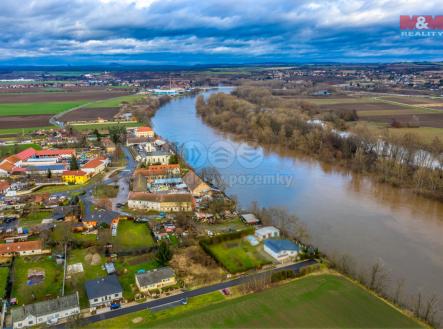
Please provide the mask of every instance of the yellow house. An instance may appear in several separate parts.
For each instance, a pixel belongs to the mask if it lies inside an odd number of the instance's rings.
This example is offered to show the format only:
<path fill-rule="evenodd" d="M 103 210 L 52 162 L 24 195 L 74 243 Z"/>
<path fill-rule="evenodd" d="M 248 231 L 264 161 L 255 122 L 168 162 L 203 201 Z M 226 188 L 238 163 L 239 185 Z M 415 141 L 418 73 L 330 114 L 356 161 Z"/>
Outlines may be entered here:
<path fill-rule="evenodd" d="M 175 285 L 176 281 L 175 274 L 172 268 L 168 267 L 162 267 L 164 268 L 155 269 L 144 273 L 136 274 L 135 277 L 136 284 L 138 288 L 141 292 L 149 292 L 156 289 L 161 289 L 165 287 L 169 287 Z"/>
<path fill-rule="evenodd" d="M 62 181 L 67 183 L 74 184 L 85 184 L 88 180 L 89 182 L 90 177 L 87 173 L 81 170 L 75 170 L 71 171 L 64 171 L 62 174 Z"/>

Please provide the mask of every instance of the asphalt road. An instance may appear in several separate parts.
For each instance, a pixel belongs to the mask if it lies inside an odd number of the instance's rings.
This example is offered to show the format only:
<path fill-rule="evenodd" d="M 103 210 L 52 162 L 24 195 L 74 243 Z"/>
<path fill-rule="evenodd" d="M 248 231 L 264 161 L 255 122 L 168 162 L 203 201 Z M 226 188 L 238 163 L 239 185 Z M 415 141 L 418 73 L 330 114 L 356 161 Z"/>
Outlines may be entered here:
<path fill-rule="evenodd" d="M 244 276 L 231 280 L 200 288 L 193 290 L 183 292 L 179 294 L 159 299 L 130 306 L 100 314 L 91 316 L 80 320 L 78 324 L 80 326 L 120 316 L 147 309 L 158 309 L 170 305 L 178 305 L 185 298 L 193 297 L 236 286 L 246 282 L 250 280 L 266 276 L 273 272 L 284 270 L 292 270 L 297 273 L 302 268 L 311 265 L 316 264 L 317 260 L 307 260 L 302 262 L 274 269 L 267 271 Z M 56 328 L 67 328 L 68 324 L 61 324 L 54 327 Z"/>

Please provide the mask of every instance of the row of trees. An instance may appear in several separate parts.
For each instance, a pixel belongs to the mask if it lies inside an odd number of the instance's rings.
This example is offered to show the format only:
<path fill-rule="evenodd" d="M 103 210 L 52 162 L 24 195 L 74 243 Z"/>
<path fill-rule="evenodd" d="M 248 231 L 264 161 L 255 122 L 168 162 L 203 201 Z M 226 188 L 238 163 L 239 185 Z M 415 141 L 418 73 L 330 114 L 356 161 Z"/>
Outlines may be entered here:
<path fill-rule="evenodd" d="M 380 260 L 376 262 L 371 266 L 358 269 L 356 262 L 349 255 L 343 255 L 339 257 L 330 255 L 329 260 L 331 267 L 344 274 L 354 279 L 364 286 L 396 305 L 402 308 L 406 308 L 412 312 L 414 316 L 435 327 L 438 327 L 440 323 L 439 308 L 439 302 L 437 296 L 433 294 L 427 297 L 423 292 L 419 291 L 414 296 L 406 292 L 406 283 L 404 279 L 393 279 Z"/>
<path fill-rule="evenodd" d="M 214 94 L 206 102 L 201 96 L 197 100 L 197 111 L 204 121 L 224 131 L 233 133 L 248 140 L 270 145 L 279 145 L 289 149 L 298 150 L 327 162 L 343 165 L 358 172 L 371 173 L 377 176 L 380 181 L 389 183 L 394 185 L 412 188 L 420 193 L 443 199 L 443 143 L 437 138 L 429 145 L 421 144 L 416 136 L 412 134 L 406 134 L 400 137 L 392 135 L 388 132 L 381 138 L 363 124 L 357 124 L 351 136 L 345 138 L 337 134 L 334 130 L 323 128 L 318 125 L 309 124 L 310 114 L 300 103 L 283 100 L 274 96 L 266 89 L 248 88 L 238 88 L 233 95 L 223 94 Z M 440 168 L 431 168 L 432 161 L 439 162 Z"/>

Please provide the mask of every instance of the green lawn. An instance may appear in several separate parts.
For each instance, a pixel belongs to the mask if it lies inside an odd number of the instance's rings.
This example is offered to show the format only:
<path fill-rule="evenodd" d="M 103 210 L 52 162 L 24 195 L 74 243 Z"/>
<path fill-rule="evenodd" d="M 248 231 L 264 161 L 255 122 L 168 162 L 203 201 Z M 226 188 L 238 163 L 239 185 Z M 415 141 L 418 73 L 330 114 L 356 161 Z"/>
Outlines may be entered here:
<path fill-rule="evenodd" d="M 254 268 L 258 268 L 271 262 L 263 256 L 258 250 L 259 246 L 255 247 L 251 246 L 250 243 L 241 238 L 241 239 L 230 240 L 217 244 L 210 245 L 209 247 L 216 259 L 231 273 L 243 272 Z"/>
<path fill-rule="evenodd" d="M 104 264 L 106 260 L 104 256 L 100 254 L 100 261 L 92 264 L 90 259 L 85 256 L 89 255 L 93 255 L 96 251 L 92 248 L 90 249 L 73 249 L 69 251 L 68 258 L 68 265 L 70 265 L 78 263 L 82 263 L 84 271 L 83 273 L 78 273 L 70 275 L 70 278 L 66 280 L 66 285 L 67 293 L 78 291 L 80 300 L 81 307 L 88 307 L 88 301 L 84 287 L 85 281 L 100 277 L 106 276 L 107 275 L 106 271 L 102 269 L 102 265 Z"/>
<path fill-rule="evenodd" d="M 41 224 L 42 220 L 44 219 L 51 218 L 52 216 L 52 211 L 33 211 L 26 216 L 19 219 L 19 225 L 25 227 L 30 227 L 35 226 Z"/>
<path fill-rule="evenodd" d="M 83 101 L 75 101 L 53 102 L 47 102 L 25 103 L 6 103 L 0 104 L 0 116 L 23 115 L 53 114 L 59 113 L 84 104 L 89 102 L 85 100 Z"/>
<path fill-rule="evenodd" d="M 19 305 L 32 303 L 43 299 L 54 298 L 60 294 L 61 290 L 63 273 L 63 269 L 62 265 L 57 265 L 54 259 L 50 259 L 48 255 L 40 255 L 42 256 L 24 257 L 16 257 L 14 265 L 14 280 L 12 292 L 12 297 L 16 297 Z M 43 281 L 38 284 L 30 286 L 27 285 L 29 269 L 34 269 L 43 270 L 45 273 L 45 277 Z"/>
<path fill-rule="evenodd" d="M 180 306 L 153 314 L 147 311 L 142 311 L 103 322 L 94 323 L 91 328 L 187 328 L 416 328 L 424 327 L 414 320 L 407 317 L 389 305 L 343 277 L 325 274 L 309 276 L 278 287 L 273 287 L 262 292 L 224 301 L 210 299 L 203 303 L 190 299 L 188 305 Z"/>
<path fill-rule="evenodd" d="M 115 264 L 117 270 L 119 274 L 119 281 L 123 288 L 123 294 L 126 299 L 132 299 L 137 289 L 135 285 L 135 275 L 137 271 L 142 270 L 148 271 L 159 267 L 159 265 L 155 259 L 153 254 L 143 254 L 145 255 L 134 256 L 130 256 L 120 257 Z"/>
<path fill-rule="evenodd" d="M 93 192 L 94 197 L 99 198 L 114 198 L 117 196 L 119 189 L 118 185 L 110 185 L 100 184 L 96 186 L 95 185 Z"/>
<path fill-rule="evenodd" d="M 0 299 L 4 298 L 6 292 L 6 288 L 8 280 L 9 268 L 7 267 L 0 267 Z"/>
<path fill-rule="evenodd" d="M 124 102 L 129 102 L 140 100 L 147 96 L 144 95 L 127 95 L 129 96 L 124 96 L 112 98 L 100 101 L 95 102 L 88 105 L 87 108 L 101 108 L 118 107 Z"/>
<path fill-rule="evenodd" d="M 20 152 L 26 149 L 31 147 L 37 150 L 41 150 L 41 146 L 37 144 L 31 143 L 29 144 L 24 144 L 6 145 L 0 146 L 0 158 Z"/>
<path fill-rule="evenodd" d="M 148 227 L 147 223 L 135 223 L 129 220 L 120 220 L 117 231 L 117 236 L 112 238 L 112 242 L 114 246 L 119 250 L 127 250 L 148 248 L 154 246 L 155 243 Z"/>

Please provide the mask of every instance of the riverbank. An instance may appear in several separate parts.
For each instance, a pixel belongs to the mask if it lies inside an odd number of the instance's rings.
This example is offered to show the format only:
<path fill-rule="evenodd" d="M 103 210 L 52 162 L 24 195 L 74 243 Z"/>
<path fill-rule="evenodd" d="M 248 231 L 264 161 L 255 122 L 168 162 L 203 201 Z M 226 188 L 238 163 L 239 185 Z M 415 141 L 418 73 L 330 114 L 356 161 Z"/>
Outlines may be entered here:
<path fill-rule="evenodd" d="M 443 264 L 439 261 L 443 248 L 441 237 L 443 233 L 443 204 L 410 192 L 404 189 L 394 188 L 386 184 L 379 184 L 368 178 L 313 159 L 293 151 L 283 152 L 275 147 L 271 149 L 257 148 L 262 157 L 259 164 L 253 168 L 245 168 L 236 158 L 230 165 L 218 168 L 222 176 L 233 180 L 226 190 L 227 195 L 235 195 L 240 207 L 248 208 L 254 200 L 263 207 L 283 207 L 296 214 L 307 226 L 312 244 L 317 246 L 329 256 L 346 255 L 358 272 L 367 271 L 377 262 L 381 262 L 389 279 L 386 284 L 389 291 L 394 292 L 399 281 L 403 282 L 402 299 L 409 305 L 415 303 L 419 290 L 423 298 L 436 295 L 443 300 L 443 291 L 440 283 L 443 272 Z M 193 141 L 199 141 L 203 151 L 211 149 L 211 145 L 229 145 L 236 151 L 244 145 L 231 136 L 221 133 L 205 124 L 196 114 L 195 97 L 186 97 L 172 101 L 158 110 L 152 120 L 153 126 L 157 133 L 174 143 L 187 146 Z M 281 184 L 276 180 L 263 180 L 258 184 L 249 185 L 243 178 L 277 178 L 277 176 L 289 178 L 291 184 Z M 191 166 L 199 168 L 212 164 L 205 154 L 201 159 L 196 157 L 187 159 Z M 215 92 L 231 92 L 228 87 L 204 93 L 205 99 Z"/>
<path fill-rule="evenodd" d="M 216 94 L 205 100 L 201 96 L 197 100 L 197 112 L 206 123 L 225 132 L 231 133 L 247 141 L 253 141 L 261 145 L 275 145 L 292 150 L 297 150 L 333 165 L 339 165 L 358 173 L 367 175 L 376 179 L 380 182 L 390 184 L 395 187 L 407 188 L 417 193 L 443 201 L 443 175 L 442 166 L 429 166 L 429 162 L 438 162 L 439 155 L 443 149 L 443 145 L 437 140 L 426 156 L 422 156 L 424 146 L 419 144 L 409 136 L 399 139 L 387 136 L 385 141 L 381 141 L 367 129 L 360 127 L 358 133 L 338 132 L 334 129 L 328 128 L 326 124 L 319 120 L 311 120 L 308 115 L 299 108 L 287 108 L 271 95 L 263 96 L 254 102 L 250 101 L 259 97 L 254 94 L 255 89 L 235 91 L 243 97 L 225 94 Z"/>

